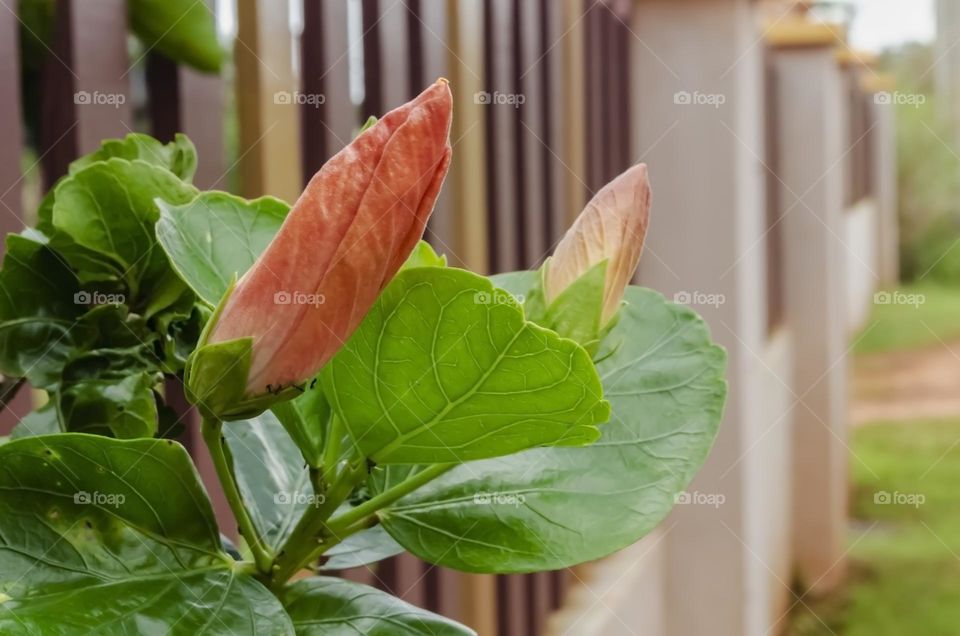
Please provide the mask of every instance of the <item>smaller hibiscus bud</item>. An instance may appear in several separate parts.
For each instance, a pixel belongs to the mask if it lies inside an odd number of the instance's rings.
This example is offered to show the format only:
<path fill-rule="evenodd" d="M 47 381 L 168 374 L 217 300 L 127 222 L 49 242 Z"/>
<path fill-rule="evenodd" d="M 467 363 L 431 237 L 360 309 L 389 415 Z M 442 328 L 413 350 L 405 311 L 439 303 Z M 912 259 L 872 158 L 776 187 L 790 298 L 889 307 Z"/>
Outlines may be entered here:
<path fill-rule="evenodd" d="M 639 164 L 628 169 L 596 193 L 558 244 L 552 256 L 545 264 L 542 275 L 544 308 L 549 326 L 587 346 L 597 341 L 613 325 L 621 304 L 624 291 L 635 271 L 640 258 L 648 225 L 651 196 L 646 164 Z"/>

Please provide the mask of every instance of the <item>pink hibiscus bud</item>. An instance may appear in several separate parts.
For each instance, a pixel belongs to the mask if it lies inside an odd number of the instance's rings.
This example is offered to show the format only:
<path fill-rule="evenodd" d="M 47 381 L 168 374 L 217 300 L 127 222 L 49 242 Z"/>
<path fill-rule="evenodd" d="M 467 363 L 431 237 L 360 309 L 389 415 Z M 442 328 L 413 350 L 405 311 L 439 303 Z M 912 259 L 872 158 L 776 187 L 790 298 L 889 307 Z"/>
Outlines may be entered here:
<path fill-rule="evenodd" d="M 209 327 L 205 346 L 240 341 L 249 342 L 249 360 L 242 400 L 275 393 L 310 379 L 344 345 L 420 239 L 449 166 L 451 154 L 449 136 L 452 114 L 452 97 L 446 80 L 441 79 L 413 100 L 386 114 L 328 161 L 311 180 L 291 210 L 275 238 L 236 285 Z M 238 398 L 234 390 L 224 392 L 193 387 L 195 401 L 212 403 L 208 409 L 222 415 L 225 402 Z M 193 375 L 199 375 L 196 362 L 191 369 Z"/>
<path fill-rule="evenodd" d="M 651 193 L 646 164 L 638 164 L 628 169 L 596 193 L 561 240 L 547 264 L 544 276 L 544 298 L 548 307 L 566 289 L 590 270 L 606 261 L 599 327 L 606 325 L 617 315 L 624 292 L 638 265 L 647 231 L 651 201 Z"/>

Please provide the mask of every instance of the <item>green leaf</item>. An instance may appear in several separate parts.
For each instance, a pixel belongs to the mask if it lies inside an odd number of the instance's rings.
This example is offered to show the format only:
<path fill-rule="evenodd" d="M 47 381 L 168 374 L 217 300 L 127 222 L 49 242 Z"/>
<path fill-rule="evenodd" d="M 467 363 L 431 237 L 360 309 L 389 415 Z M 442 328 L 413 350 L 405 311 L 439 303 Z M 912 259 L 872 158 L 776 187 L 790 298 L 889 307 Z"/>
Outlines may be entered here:
<path fill-rule="evenodd" d="M 321 467 L 323 448 L 332 413 L 318 380 L 313 380 L 306 388 L 304 393 L 295 399 L 273 405 L 272 410 L 296 445 L 300 450 L 304 460 L 310 467 Z"/>
<path fill-rule="evenodd" d="M 147 49 L 159 51 L 172 60 L 183 63 L 203 72 L 215 73 L 220 71 L 225 55 L 218 41 L 214 15 L 206 3 L 192 0 L 128 0 L 128 17 L 131 30 L 143 41 Z"/>
<path fill-rule="evenodd" d="M 40 242 L 22 235 L 7 235 L 6 250 L 0 275 L 0 372 L 9 377 L 27 377 L 35 388 L 46 388 L 56 382 L 62 365 L 79 336 L 76 319 L 86 308 L 76 302 L 79 285 L 73 273 L 54 251 Z"/>
<path fill-rule="evenodd" d="M 63 434 L 19 439 L 0 448 L 0 573 L 0 634 L 126 633 L 163 634 L 292 633 L 292 626 L 274 597 L 252 577 L 241 573 L 222 548 L 210 504 L 185 449 L 170 440 L 119 440 L 80 434 Z"/>
<path fill-rule="evenodd" d="M 378 514 L 383 525 L 397 541 L 415 555 L 433 563 L 471 572 L 525 572 L 555 569 L 606 556 L 640 539 L 661 521 L 702 464 L 716 435 L 726 391 L 724 350 L 711 343 L 706 325 L 692 310 L 669 303 L 653 291 L 630 286 L 620 320 L 601 345 L 599 368 L 606 396 L 612 404 L 612 417 L 598 442 L 586 448 L 538 448 L 506 457 L 462 464 Z M 387 467 L 386 475 L 374 480 L 374 486 L 382 490 L 405 478 L 411 468 Z"/>
<path fill-rule="evenodd" d="M 110 374 L 69 384 L 62 388 L 59 396 L 62 414 L 67 430 L 79 432 L 104 433 L 108 431 L 118 438 L 129 439 L 156 436 L 158 424 L 158 413 L 154 387 L 158 382 L 156 374 L 143 372 L 139 373 L 128 373 L 121 377 Z"/>
<path fill-rule="evenodd" d="M 298 636 L 394 636 L 430 634 L 434 636 L 455 636 L 476 635 L 471 629 L 443 617 L 418 608 L 384 592 L 362 584 L 332 577 L 311 577 L 288 586 L 281 594 L 281 600 L 292 620 Z"/>
<path fill-rule="evenodd" d="M 377 525 L 349 536 L 342 542 L 334 546 L 324 554 L 325 560 L 320 569 L 325 571 L 342 570 L 368 565 L 405 552 L 404 548 L 395 541 L 385 530 L 382 526 Z"/>
<path fill-rule="evenodd" d="M 139 159 L 155 166 L 167 169 L 183 181 L 191 182 L 197 168 L 197 156 L 195 147 L 188 137 L 180 132 L 175 135 L 174 141 L 164 144 L 151 136 L 139 133 L 131 133 L 121 139 L 108 139 L 103 141 L 99 149 L 72 162 L 69 167 L 69 174 L 74 174 L 93 163 L 114 158 L 124 159 L 128 161 Z"/>
<path fill-rule="evenodd" d="M 184 181 L 190 182 L 195 172 L 197 161 L 195 146 L 184 134 L 176 133 L 174 141 L 164 144 L 149 136 L 139 133 L 131 133 L 121 139 L 108 139 L 103 141 L 99 149 L 71 162 L 68 168 L 69 176 L 97 161 L 104 161 L 114 157 L 130 161 L 137 159 L 168 170 Z M 38 228 L 41 232 L 51 235 L 55 234 L 52 219 L 56 188 L 67 176 L 58 180 L 43 198 L 38 210 Z"/>
<path fill-rule="evenodd" d="M 494 288 L 488 279 L 462 270 L 430 267 L 402 271 L 386 289 L 353 336 L 322 373 L 325 393 L 362 454 L 378 463 L 449 463 L 502 455 L 537 446 L 590 444 L 600 435 L 596 425 L 607 421 L 610 406 L 603 400 L 599 379 L 587 353 L 574 343 L 524 320 L 523 313 L 511 295 Z"/>
<path fill-rule="evenodd" d="M 421 267 L 447 267 L 447 260 L 445 255 L 438 255 L 431 245 L 425 241 L 420 240 L 403 265 L 402 269 Z"/>
<path fill-rule="evenodd" d="M 235 277 L 239 278 L 250 268 L 278 232 L 289 210 L 289 206 L 278 199 L 265 197 L 249 201 L 223 192 L 204 192 L 190 202 L 181 205 L 159 202 L 160 219 L 157 225 L 157 237 L 174 267 L 186 283 L 203 299 L 213 307 L 217 304 Z"/>
<path fill-rule="evenodd" d="M 184 203 L 194 197 L 197 191 L 170 172 L 141 160 L 128 161 L 116 158 L 93 163 L 62 180 L 56 188 L 52 216 L 52 225 L 60 235 L 69 237 L 69 242 L 54 236 L 53 245 L 77 270 L 105 268 L 106 272 L 127 283 L 133 302 L 141 288 L 147 288 L 161 280 L 168 267 L 164 252 L 155 245 L 154 226 L 159 216 L 154 200 L 158 198 L 174 203 Z M 96 256 L 91 263 L 91 252 Z"/>
<path fill-rule="evenodd" d="M 304 465 L 297 448 L 273 413 L 267 411 L 255 418 L 232 422 L 222 429 L 230 449 L 239 487 L 251 517 L 261 536 L 273 551 L 277 551 L 289 535 L 305 510 L 318 501 L 313 495 L 309 471 Z"/>

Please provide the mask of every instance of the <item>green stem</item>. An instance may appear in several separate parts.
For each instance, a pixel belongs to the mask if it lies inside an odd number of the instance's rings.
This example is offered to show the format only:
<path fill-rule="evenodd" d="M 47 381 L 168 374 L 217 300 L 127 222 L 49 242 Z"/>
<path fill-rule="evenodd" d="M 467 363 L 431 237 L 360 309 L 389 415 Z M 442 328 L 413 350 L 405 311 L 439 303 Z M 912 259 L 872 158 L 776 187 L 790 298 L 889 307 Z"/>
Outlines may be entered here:
<path fill-rule="evenodd" d="M 272 558 L 265 546 L 250 517 L 236 483 L 229 451 L 225 446 L 222 430 L 222 422 L 218 420 L 204 417 L 201 426 L 202 436 L 211 456 L 218 477 L 229 505 L 238 523 L 240 531 L 247 543 L 253 555 L 257 568 L 262 572 L 269 572 L 271 566 Z"/>
<path fill-rule="evenodd" d="M 340 455 L 341 441 L 343 435 L 342 424 L 339 418 L 334 414 L 331 419 L 331 423 L 328 433 L 322 459 L 324 479 L 329 482 L 331 477 L 335 474 Z"/>
<path fill-rule="evenodd" d="M 326 487 L 322 493 L 324 497 L 323 503 L 316 507 L 308 508 L 284 544 L 274 561 L 269 584 L 273 587 L 283 584 L 295 573 L 309 562 L 308 557 L 328 535 L 326 523 L 329 518 L 350 494 L 355 486 L 367 475 L 364 468 L 347 464 L 332 482 L 321 480 L 320 485 Z"/>
<path fill-rule="evenodd" d="M 329 536 L 326 540 L 315 547 L 303 560 L 304 564 L 309 564 L 319 560 L 320 557 L 335 546 L 341 543 L 350 536 L 362 530 L 366 530 L 376 524 L 364 519 L 361 523 L 355 524 L 349 528 L 335 536 Z"/>
<path fill-rule="evenodd" d="M 335 537 L 340 535 L 351 526 L 371 515 L 450 470 L 458 464 L 452 463 L 431 465 L 413 476 L 377 495 L 340 516 L 330 520 L 327 526 L 330 534 Z"/>

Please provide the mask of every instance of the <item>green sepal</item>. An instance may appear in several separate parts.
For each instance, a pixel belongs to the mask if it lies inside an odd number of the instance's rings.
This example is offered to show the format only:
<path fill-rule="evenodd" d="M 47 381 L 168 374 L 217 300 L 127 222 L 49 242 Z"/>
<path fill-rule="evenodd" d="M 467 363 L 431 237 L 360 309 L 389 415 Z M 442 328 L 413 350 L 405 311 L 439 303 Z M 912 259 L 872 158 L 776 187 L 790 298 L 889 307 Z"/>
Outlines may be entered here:
<path fill-rule="evenodd" d="M 364 123 L 359 130 L 357 134 L 358 136 L 363 133 L 374 125 L 378 122 L 378 118 L 375 116 L 369 116 L 367 120 Z"/>
<path fill-rule="evenodd" d="M 602 319 L 603 301 L 608 261 L 604 260 L 592 267 L 561 292 L 554 301 L 547 306 L 544 293 L 546 271 L 549 265 L 549 258 L 538 273 L 537 282 L 524 301 L 524 309 L 528 319 L 552 330 L 564 337 L 574 340 L 588 351 L 594 358 L 603 339 L 617 323 L 618 314 L 605 324 L 601 324 Z"/>
<path fill-rule="evenodd" d="M 400 271 L 417 267 L 447 267 L 447 259 L 445 255 L 438 255 L 431 245 L 425 241 L 420 240 L 402 266 Z"/>
<path fill-rule="evenodd" d="M 294 398 L 302 392 L 300 388 L 291 386 L 261 395 L 251 396 L 245 392 L 251 364 L 253 337 L 247 337 L 212 344 L 208 343 L 209 337 L 236 285 L 235 276 L 200 336 L 196 350 L 188 358 L 184 371 L 185 394 L 188 400 L 197 407 L 203 417 L 223 421 L 250 419 L 262 413 L 276 403 Z"/>

